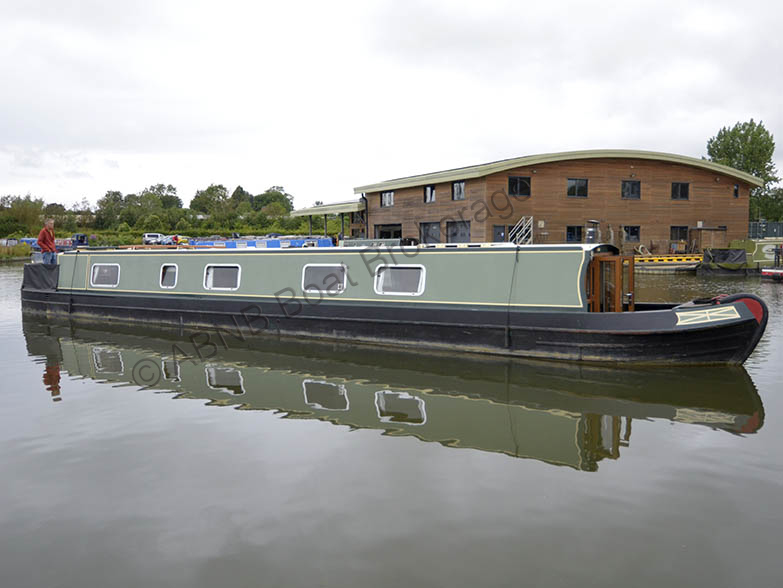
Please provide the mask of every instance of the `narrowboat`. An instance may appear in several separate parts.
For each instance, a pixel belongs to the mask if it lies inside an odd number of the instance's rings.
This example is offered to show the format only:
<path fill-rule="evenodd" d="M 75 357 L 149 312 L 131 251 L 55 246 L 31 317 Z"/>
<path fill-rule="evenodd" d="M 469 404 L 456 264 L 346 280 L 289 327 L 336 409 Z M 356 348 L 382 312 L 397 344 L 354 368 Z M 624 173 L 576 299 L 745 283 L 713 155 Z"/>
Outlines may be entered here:
<path fill-rule="evenodd" d="M 122 325 L 116 328 L 85 326 L 74 320 L 44 320 L 27 315 L 22 322 L 29 355 L 40 359 L 45 381 L 53 402 L 66 401 L 81 391 L 64 383 L 65 377 L 86 378 L 110 384 L 112 393 L 131 393 L 139 387 L 152 393 L 170 393 L 178 400 L 200 401 L 210 406 L 272 412 L 287 420 L 310 419 L 346 428 L 382 431 L 389 442 L 402 435 L 450 447 L 496 453 L 594 472 L 602 459 L 619 459 L 621 448 L 630 446 L 633 419 L 706 427 L 739 435 L 755 434 L 764 426 L 764 406 L 748 373 L 741 367 L 669 367 L 605 366 L 487 356 L 459 356 L 337 343 L 260 338 L 237 341 L 198 362 L 189 337 L 162 328 Z M 92 395 L 92 402 L 100 402 L 100 395 Z"/>
<path fill-rule="evenodd" d="M 520 245 L 504 243 L 366 248 L 123 250 L 75 250 L 58 255 L 58 266 L 27 265 L 22 288 L 23 310 L 102 321 L 122 321 L 217 329 L 263 335 L 328 339 L 429 349 L 577 361 L 705 364 L 709 363 L 742 364 L 761 339 L 769 313 L 764 302 L 752 294 L 712 297 L 679 304 L 637 303 L 633 294 L 634 260 L 607 244 Z"/>
<path fill-rule="evenodd" d="M 783 268 L 776 267 L 778 268 L 762 268 L 761 273 L 761 278 L 766 279 L 773 280 L 778 282 L 783 281 Z"/>

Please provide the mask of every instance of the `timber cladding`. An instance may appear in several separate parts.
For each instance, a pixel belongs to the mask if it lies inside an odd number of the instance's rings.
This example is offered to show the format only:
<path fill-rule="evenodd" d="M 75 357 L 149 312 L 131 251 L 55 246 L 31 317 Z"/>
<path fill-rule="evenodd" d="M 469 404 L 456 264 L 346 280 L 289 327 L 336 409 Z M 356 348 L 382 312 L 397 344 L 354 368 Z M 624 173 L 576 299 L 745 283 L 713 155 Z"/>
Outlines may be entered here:
<path fill-rule="evenodd" d="M 380 192 L 368 192 L 370 232 L 377 225 L 401 225 L 403 237 L 420 237 L 420 223 L 440 223 L 441 242 L 446 242 L 446 223 L 450 221 L 470 221 L 470 241 L 476 242 L 496 240 L 500 227 L 505 227 L 504 233 L 522 217 L 534 217 L 534 243 L 565 243 L 569 227 L 580 227 L 583 239 L 590 220 L 598 220 L 601 240 L 629 249 L 642 244 L 652 251 L 667 252 L 671 245 L 672 227 L 687 227 L 690 240 L 698 233 L 697 228 L 712 229 L 725 241 L 746 237 L 749 217 L 749 200 L 750 184 L 729 174 L 680 163 L 630 158 L 596 158 L 551 162 L 505 170 L 465 181 L 465 200 L 452 200 L 452 181 L 435 184 L 435 202 L 425 202 L 425 184 L 394 190 L 394 206 L 382 207 Z M 530 196 L 509 196 L 509 177 L 530 178 Z M 587 197 L 567 196 L 569 179 L 587 180 Z M 622 181 L 638 182 L 638 198 L 623 198 Z M 672 199 L 672 183 L 687 184 L 687 199 Z M 632 239 L 626 243 L 627 233 L 622 227 L 627 227 Z"/>

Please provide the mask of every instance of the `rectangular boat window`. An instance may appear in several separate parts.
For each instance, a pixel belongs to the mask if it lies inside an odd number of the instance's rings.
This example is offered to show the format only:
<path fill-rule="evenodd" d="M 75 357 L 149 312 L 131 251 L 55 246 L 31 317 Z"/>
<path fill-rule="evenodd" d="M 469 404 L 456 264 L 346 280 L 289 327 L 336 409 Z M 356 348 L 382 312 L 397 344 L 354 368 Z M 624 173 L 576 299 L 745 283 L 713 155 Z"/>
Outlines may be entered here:
<path fill-rule="evenodd" d="M 178 266 L 175 264 L 165 264 L 161 266 L 160 281 L 160 287 L 169 289 L 175 287 L 177 282 L 177 274 Z"/>
<path fill-rule="evenodd" d="M 337 264 L 310 264 L 303 267 L 302 288 L 305 292 L 321 292 L 329 294 L 337 294 L 343 292 L 346 287 L 347 274 L 345 266 Z"/>
<path fill-rule="evenodd" d="M 210 290 L 235 290 L 239 288 L 240 278 L 240 266 L 236 265 L 208 265 L 205 267 L 204 280 L 204 288 Z"/>
<path fill-rule="evenodd" d="M 376 268 L 374 284 L 375 294 L 420 296 L 423 293 L 425 284 L 425 271 L 424 267 L 419 265 L 393 266 L 385 266 L 381 265 Z"/>
<path fill-rule="evenodd" d="M 163 360 L 161 364 L 162 368 L 162 373 L 164 380 L 174 382 L 181 382 L 180 370 L 180 366 L 179 361 L 173 359 L 171 360 Z"/>
<path fill-rule="evenodd" d="M 421 398 L 412 395 L 406 392 L 397 392 L 390 390 L 382 390 L 375 393 L 375 403 L 378 416 L 381 422 L 388 423 L 415 425 L 422 425 L 427 421 L 425 403 Z"/>
<path fill-rule="evenodd" d="M 350 407 L 349 401 L 346 388 L 343 384 L 338 384 L 322 381 L 307 379 L 303 381 L 304 399 L 306 405 L 312 408 L 324 410 L 347 411 Z"/>
<path fill-rule="evenodd" d="M 119 264 L 106 264 L 98 263 L 92 265 L 90 277 L 90 285 L 94 287 L 118 287 L 120 276 L 120 268 Z"/>
<path fill-rule="evenodd" d="M 98 347 L 93 347 L 92 352 L 95 369 L 97 373 L 103 373 L 122 374 L 124 371 L 124 365 L 120 351 Z"/>
<path fill-rule="evenodd" d="M 242 372 L 235 368 L 208 366 L 205 368 L 207 385 L 210 389 L 227 393 L 231 395 L 243 395 L 245 392 Z"/>

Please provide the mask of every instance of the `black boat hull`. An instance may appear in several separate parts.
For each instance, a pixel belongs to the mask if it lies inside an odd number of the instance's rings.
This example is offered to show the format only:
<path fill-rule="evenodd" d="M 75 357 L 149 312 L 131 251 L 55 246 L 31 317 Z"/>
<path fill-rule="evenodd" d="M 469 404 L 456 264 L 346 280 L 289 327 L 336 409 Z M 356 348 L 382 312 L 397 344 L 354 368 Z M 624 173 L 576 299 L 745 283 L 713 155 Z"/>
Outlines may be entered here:
<path fill-rule="evenodd" d="M 573 361 L 669 364 L 743 364 L 760 340 L 767 323 L 768 312 L 765 303 L 751 294 L 740 294 L 705 303 L 675 306 L 657 305 L 655 310 L 611 313 L 510 311 L 505 308 L 490 310 L 464 306 L 396 304 L 347 304 L 329 300 L 311 303 L 298 300 L 268 302 L 234 297 L 114 294 L 22 288 L 23 311 L 62 316 L 93 322 L 149 323 L 193 330 L 193 341 L 202 345 L 225 344 L 227 339 L 254 336 L 301 337 L 404 346 L 409 349 L 422 348 Z"/>

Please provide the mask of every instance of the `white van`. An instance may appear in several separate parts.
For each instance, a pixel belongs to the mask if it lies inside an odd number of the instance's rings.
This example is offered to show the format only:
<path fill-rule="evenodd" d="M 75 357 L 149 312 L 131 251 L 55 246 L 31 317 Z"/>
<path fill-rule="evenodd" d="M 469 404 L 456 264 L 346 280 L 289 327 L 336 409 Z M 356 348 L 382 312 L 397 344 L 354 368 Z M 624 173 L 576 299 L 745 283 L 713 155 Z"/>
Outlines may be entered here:
<path fill-rule="evenodd" d="M 163 235 L 159 233 L 143 233 L 142 244 L 159 244 L 161 239 L 163 238 Z"/>

